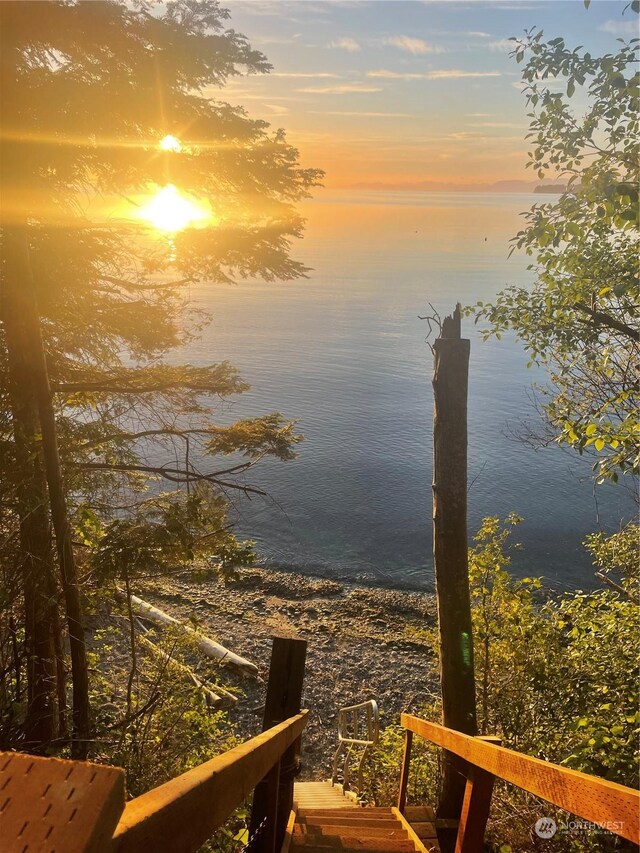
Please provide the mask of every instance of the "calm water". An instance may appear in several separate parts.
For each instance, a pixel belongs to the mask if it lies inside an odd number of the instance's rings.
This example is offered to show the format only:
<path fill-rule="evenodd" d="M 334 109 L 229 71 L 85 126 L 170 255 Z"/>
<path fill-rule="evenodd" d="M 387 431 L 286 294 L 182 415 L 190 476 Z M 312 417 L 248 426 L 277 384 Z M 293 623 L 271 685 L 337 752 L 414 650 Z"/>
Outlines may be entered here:
<path fill-rule="evenodd" d="M 433 577 L 431 530 L 431 353 L 425 341 L 429 328 L 418 316 L 429 313 L 429 302 L 443 315 L 456 304 L 487 300 L 507 284 L 530 281 L 524 258 L 507 259 L 509 238 L 520 228 L 519 213 L 533 204 L 534 196 L 515 195 L 367 193 L 323 197 L 305 206 L 308 225 L 305 237 L 293 254 L 314 269 L 307 281 L 277 284 L 254 283 L 198 288 L 191 295 L 213 313 L 214 321 L 201 340 L 187 348 L 186 359 L 198 365 L 227 358 L 238 367 L 253 389 L 220 415 L 224 420 L 277 409 L 295 419 L 306 438 L 296 462 L 260 464 L 249 480 L 268 489 L 270 499 L 239 500 L 234 509 L 238 532 L 257 541 L 260 555 L 273 564 L 337 578 L 349 578 L 394 585 L 429 586 Z M 622 488 L 599 487 L 594 499 L 589 464 L 555 448 L 536 452 L 512 436 L 523 420 L 536 420 L 529 387 L 535 378 L 520 345 L 514 339 L 482 343 L 471 319 L 463 324 L 463 334 L 472 338 L 469 411 L 469 523 L 472 532 L 484 516 L 515 511 L 526 518 L 517 533 L 525 548 L 513 561 L 516 575 L 535 573 L 571 587 L 590 584 L 593 572 L 580 544 L 586 533 L 600 528 L 613 529 L 634 511 L 630 497 Z"/>

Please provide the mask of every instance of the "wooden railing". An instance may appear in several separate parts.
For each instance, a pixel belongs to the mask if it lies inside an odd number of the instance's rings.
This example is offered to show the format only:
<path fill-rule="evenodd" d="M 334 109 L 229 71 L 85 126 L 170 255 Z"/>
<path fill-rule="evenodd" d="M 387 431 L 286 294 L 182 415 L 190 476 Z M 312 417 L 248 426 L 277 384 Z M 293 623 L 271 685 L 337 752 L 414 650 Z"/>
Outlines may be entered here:
<path fill-rule="evenodd" d="M 273 853 L 278 832 L 277 815 L 280 759 L 300 736 L 307 721 L 307 711 L 303 711 L 246 742 L 138 797 L 127 804 L 112 840 L 112 853 L 138 853 L 145 851 L 160 853 L 195 853 L 228 818 L 235 808 L 243 803 L 262 779 L 269 777 L 273 794 L 271 808 L 267 810 L 259 841 L 252 849 Z"/>
<path fill-rule="evenodd" d="M 405 807 L 413 733 L 443 748 L 466 761 L 468 770 L 465 793 L 456 842 L 456 853 L 480 853 L 489 812 L 494 780 L 500 778 L 598 826 L 635 843 L 639 843 L 640 805 L 640 792 L 612 782 L 550 763 L 497 745 L 485 739 L 469 736 L 408 714 L 402 714 L 401 722 L 405 730 L 405 751 L 401 775 L 398 809 L 402 813 Z"/>

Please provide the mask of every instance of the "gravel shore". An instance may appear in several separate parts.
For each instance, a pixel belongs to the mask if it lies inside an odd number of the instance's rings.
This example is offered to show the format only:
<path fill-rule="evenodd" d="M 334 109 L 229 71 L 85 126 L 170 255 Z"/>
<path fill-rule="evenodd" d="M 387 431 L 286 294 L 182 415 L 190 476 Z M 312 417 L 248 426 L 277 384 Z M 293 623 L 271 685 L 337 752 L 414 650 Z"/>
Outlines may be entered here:
<path fill-rule="evenodd" d="M 265 569 L 244 569 L 238 580 L 225 583 L 214 578 L 204 582 L 182 577 L 164 580 L 139 591 L 145 599 L 181 620 L 195 620 L 201 631 L 259 666 L 260 680 L 239 676 L 228 666 L 224 671 L 224 682 L 241 697 L 228 714 L 241 737 L 251 737 L 260 730 L 271 647 L 270 638 L 276 635 L 295 636 L 308 640 L 307 660 L 303 704 L 311 713 L 303 738 L 303 779 L 327 778 L 337 740 L 336 717 L 338 708 L 373 698 L 379 703 L 381 726 L 398 722 L 400 711 L 419 711 L 437 688 L 437 664 L 423 633 L 436 625 L 435 597 L 431 594 L 360 586 Z"/>

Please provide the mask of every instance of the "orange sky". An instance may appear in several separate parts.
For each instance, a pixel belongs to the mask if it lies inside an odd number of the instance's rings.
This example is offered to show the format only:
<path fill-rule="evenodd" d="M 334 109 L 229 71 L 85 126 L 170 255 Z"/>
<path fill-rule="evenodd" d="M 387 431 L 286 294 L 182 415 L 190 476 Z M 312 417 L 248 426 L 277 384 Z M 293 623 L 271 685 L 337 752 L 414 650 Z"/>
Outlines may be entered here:
<path fill-rule="evenodd" d="M 246 107 L 249 113 L 286 129 L 290 140 L 301 149 L 302 164 L 325 169 L 327 188 L 382 185 L 417 187 L 429 182 L 440 184 L 478 184 L 511 179 L 535 180 L 535 175 L 526 170 L 528 122 L 518 66 L 510 56 L 510 36 L 521 35 L 526 27 L 543 27 L 549 38 L 559 34 L 594 51 L 613 50 L 616 37 L 628 36 L 635 23 L 621 14 L 626 3 L 615 0 L 594 1 L 589 9 L 573 0 L 354 0 L 229 0 L 232 27 L 245 34 L 254 47 L 263 51 L 274 66 L 272 74 L 234 79 L 223 91 L 210 93 Z M 580 109 L 580 93 L 573 99 Z"/>

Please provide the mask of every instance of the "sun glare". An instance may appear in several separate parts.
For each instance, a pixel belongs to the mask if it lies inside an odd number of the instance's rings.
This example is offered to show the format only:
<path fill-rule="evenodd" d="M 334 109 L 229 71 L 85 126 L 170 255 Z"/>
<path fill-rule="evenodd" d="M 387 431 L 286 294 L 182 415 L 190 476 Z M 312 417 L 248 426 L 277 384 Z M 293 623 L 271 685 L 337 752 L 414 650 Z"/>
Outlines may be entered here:
<path fill-rule="evenodd" d="M 182 152 L 182 145 L 179 139 L 172 134 L 167 135 L 161 140 L 160 145 L 161 150 L 166 151 L 177 153 Z"/>
<path fill-rule="evenodd" d="M 183 196 L 174 185 L 169 184 L 157 193 L 139 212 L 140 218 L 145 220 L 158 229 L 169 232 L 176 232 L 196 223 L 211 219 L 210 213 L 203 207 Z"/>

